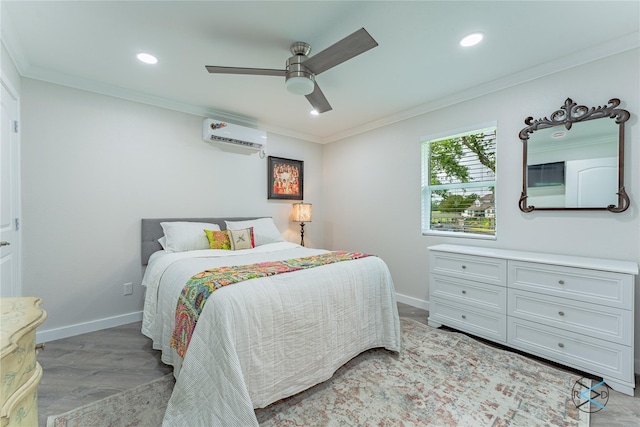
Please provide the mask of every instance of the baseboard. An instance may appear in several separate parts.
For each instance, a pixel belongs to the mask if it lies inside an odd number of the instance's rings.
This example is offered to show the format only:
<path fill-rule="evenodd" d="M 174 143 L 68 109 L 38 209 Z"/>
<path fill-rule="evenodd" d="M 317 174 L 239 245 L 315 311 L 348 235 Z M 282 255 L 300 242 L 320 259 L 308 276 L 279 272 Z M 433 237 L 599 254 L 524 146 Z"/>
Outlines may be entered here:
<path fill-rule="evenodd" d="M 141 321 L 143 315 L 142 311 L 132 313 L 106 318 L 84 323 L 77 324 L 49 330 L 36 331 L 36 343 L 44 343 L 96 331 Z"/>
<path fill-rule="evenodd" d="M 106 318 L 84 323 L 54 329 L 38 331 L 36 333 L 36 339 L 37 343 L 44 343 L 56 340 L 70 337 L 131 323 L 141 321 L 143 313 L 142 311 Z M 403 303 L 422 309 L 428 310 L 428 302 L 420 299 L 396 293 L 396 300 Z"/>
<path fill-rule="evenodd" d="M 420 309 L 428 310 L 429 306 L 428 301 L 419 299 L 414 297 L 407 296 L 402 294 L 396 293 L 396 301 L 407 304 Z"/>
<path fill-rule="evenodd" d="M 141 321 L 143 313 L 142 311 L 132 313 L 69 326 L 55 329 L 39 331 L 36 332 L 36 343 L 43 343 L 109 328 L 123 325 L 135 322 Z M 428 310 L 429 306 L 428 301 L 396 293 L 396 301 L 407 304 L 420 309 Z M 635 358 L 634 363 L 634 370 L 636 374 L 640 373 L 640 358 Z"/>

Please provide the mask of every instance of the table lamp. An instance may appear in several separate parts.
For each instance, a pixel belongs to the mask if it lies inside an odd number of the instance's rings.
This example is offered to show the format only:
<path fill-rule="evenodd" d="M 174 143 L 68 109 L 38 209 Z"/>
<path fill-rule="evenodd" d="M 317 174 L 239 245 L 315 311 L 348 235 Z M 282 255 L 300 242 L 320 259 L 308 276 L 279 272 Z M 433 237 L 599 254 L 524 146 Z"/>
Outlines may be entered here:
<path fill-rule="evenodd" d="M 300 222 L 301 232 L 301 246 L 304 246 L 304 228 L 305 222 L 312 222 L 312 204 L 300 202 L 293 204 L 293 215 L 292 213 L 293 222 Z"/>

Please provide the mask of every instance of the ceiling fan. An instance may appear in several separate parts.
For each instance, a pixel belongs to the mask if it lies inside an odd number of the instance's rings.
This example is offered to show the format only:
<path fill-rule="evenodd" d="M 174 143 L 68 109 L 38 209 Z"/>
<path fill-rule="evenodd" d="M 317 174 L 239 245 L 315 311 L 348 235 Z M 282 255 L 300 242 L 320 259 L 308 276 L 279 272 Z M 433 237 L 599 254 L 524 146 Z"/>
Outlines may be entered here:
<path fill-rule="evenodd" d="M 243 74 L 254 75 L 284 76 L 287 90 L 292 93 L 304 95 L 318 114 L 332 110 L 331 106 L 316 82 L 315 76 L 379 45 L 365 29 L 362 28 L 310 58 L 308 56 L 312 47 L 306 42 L 295 42 L 289 47 L 292 55 L 286 62 L 286 69 L 275 69 L 251 68 L 218 66 L 205 66 L 209 73 Z"/>

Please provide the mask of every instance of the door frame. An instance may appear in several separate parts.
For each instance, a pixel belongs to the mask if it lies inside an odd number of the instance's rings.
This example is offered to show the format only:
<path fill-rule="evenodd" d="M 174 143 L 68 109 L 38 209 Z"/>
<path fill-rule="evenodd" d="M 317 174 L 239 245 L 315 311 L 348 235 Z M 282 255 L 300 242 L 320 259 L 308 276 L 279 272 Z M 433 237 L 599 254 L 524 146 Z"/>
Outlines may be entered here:
<path fill-rule="evenodd" d="M 21 109 L 19 93 L 11 83 L 4 72 L 0 72 L 0 84 L 16 102 L 16 117 L 15 119 L 18 123 L 18 130 L 14 135 L 16 149 L 12 150 L 12 158 L 11 160 L 13 177 L 12 182 L 12 195 L 14 206 L 14 221 L 18 220 L 20 225 L 15 232 L 15 240 L 12 246 L 14 246 L 13 251 L 14 262 L 16 263 L 15 272 L 15 282 L 12 286 L 12 291 L 15 296 L 22 296 L 22 240 L 21 209 L 22 205 L 21 190 L 21 124 L 20 113 Z"/>

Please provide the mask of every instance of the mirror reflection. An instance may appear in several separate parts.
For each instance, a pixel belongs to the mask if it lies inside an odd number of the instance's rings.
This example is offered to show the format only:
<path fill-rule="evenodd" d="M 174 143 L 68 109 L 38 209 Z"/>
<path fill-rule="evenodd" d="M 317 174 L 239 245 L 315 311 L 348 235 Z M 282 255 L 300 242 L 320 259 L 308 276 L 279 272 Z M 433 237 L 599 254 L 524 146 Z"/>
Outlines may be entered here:
<path fill-rule="evenodd" d="M 621 102 L 617 99 L 612 99 L 607 106 L 589 108 L 577 105 L 568 97 L 564 105 L 550 116 L 534 121 L 531 116 L 524 121 L 528 125 L 519 133 L 523 146 L 523 188 L 519 206 L 523 212 L 530 212 L 534 210 L 608 210 L 612 212 L 622 212 L 629 207 L 629 199 L 624 188 L 624 123 L 630 116 L 626 110 L 616 108 Z"/>
<path fill-rule="evenodd" d="M 618 126 L 614 121 L 610 120 L 593 120 L 575 124 L 569 131 L 563 126 L 552 127 L 535 132 L 530 138 L 528 144 L 527 171 L 527 192 L 529 204 L 538 207 L 567 207 L 578 208 L 601 207 L 617 204 L 618 176 Z"/>

